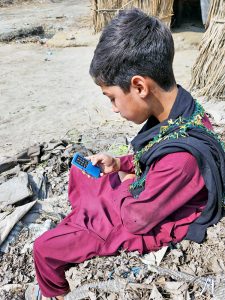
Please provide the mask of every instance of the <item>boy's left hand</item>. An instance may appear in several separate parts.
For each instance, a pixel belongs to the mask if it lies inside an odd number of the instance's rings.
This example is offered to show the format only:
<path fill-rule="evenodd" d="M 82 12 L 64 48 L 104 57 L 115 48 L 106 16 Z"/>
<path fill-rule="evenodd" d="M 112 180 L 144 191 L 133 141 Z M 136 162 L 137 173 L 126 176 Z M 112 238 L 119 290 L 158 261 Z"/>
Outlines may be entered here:
<path fill-rule="evenodd" d="M 126 180 L 135 178 L 136 177 L 135 174 L 128 173 L 121 171 L 119 171 L 118 174 L 120 178 L 120 181 L 123 182 Z"/>
<path fill-rule="evenodd" d="M 87 159 L 91 160 L 92 164 L 94 165 L 98 165 L 101 169 L 103 174 L 108 174 L 110 173 L 119 171 L 120 167 L 120 160 L 119 158 L 115 158 L 107 154 L 101 153 L 87 157 Z"/>

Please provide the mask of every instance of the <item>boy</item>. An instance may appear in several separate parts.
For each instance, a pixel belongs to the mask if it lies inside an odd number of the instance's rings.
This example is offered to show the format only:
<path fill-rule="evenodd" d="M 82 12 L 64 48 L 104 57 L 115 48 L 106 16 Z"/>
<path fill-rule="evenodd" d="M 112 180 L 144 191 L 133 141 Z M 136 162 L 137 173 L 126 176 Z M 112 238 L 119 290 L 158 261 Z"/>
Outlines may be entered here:
<path fill-rule="evenodd" d="M 203 241 L 208 226 L 217 222 L 221 218 L 224 187 L 225 156 L 222 146 L 211 130 L 211 126 L 201 106 L 195 102 L 189 93 L 176 84 L 172 68 L 174 53 L 174 45 L 170 30 L 157 19 L 147 15 L 136 9 L 122 12 L 105 28 L 95 51 L 90 68 L 90 74 L 111 102 L 113 111 L 130 121 L 140 124 L 146 122 L 144 126 L 132 142 L 136 155 L 114 158 L 106 154 L 98 154 L 89 158 L 101 167 L 103 175 L 100 179 L 89 178 L 74 167 L 71 168 L 69 187 L 69 197 L 72 207 L 71 213 L 55 228 L 45 233 L 35 241 L 34 256 L 37 278 L 40 289 L 38 293 L 48 297 L 56 297 L 56 299 L 65 299 L 69 289 L 65 276 L 65 271 L 74 264 L 98 255 L 115 255 L 120 248 L 130 251 L 138 250 L 141 254 L 156 250 L 171 243 L 176 243 L 185 238 L 199 242 Z"/>

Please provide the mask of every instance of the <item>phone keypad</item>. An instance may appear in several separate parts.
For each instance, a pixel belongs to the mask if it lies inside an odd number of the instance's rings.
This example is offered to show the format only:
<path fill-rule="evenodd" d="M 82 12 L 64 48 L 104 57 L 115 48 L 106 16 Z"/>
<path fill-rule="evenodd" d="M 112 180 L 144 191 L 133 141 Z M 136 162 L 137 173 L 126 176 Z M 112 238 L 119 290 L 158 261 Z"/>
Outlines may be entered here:
<path fill-rule="evenodd" d="M 85 168 L 87 167 L 88 163 L 88 161 L 84 158 L 80 156 L 78 156 L 76 160 L 77 163 L 81 166 Z"/>

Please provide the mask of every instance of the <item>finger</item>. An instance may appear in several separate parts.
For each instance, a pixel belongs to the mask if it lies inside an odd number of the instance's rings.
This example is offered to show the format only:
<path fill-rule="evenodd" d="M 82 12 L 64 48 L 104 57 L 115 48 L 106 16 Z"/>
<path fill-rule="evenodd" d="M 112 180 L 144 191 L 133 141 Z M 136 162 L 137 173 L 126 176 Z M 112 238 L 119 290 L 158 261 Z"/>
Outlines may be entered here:
<path fill-rule="evenodd" d="M 105 155 L 103 154 L 98 154 L 94 156 L 93 156 L 91 160 L 93 165 L 98 165 L 96 164 L 101 165 L 103 162 L 104 164 Z"/>
<path fill-rule="evenodd" d="M 96 158 L 94 158 L 91 160 L 92 164 L 93 165 L 97 165 L 98 161 Z"/>
<path fill-rule="evenodd" d="M 88 160 L 93 161 L 91 160 L 95 159 L 95 156 L 93 155 L 89 156 L 84 157 Z"/>
<path fill-rule="evenodd" d="M 90 160 L 93 165 L 97 164 L 97 160 L 95 155 L 90 156 L 84 157 L 88 160 Z"/>

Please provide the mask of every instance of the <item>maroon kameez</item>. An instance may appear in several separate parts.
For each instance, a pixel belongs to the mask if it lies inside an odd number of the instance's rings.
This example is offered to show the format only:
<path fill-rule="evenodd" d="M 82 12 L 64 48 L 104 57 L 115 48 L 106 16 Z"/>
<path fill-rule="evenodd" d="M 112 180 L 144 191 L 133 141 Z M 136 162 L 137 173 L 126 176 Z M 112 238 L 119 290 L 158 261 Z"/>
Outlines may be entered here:
<path fill-rule="evenodd" d="M 65 278 L 65 271 L 75 263 L 79 263 L 92 257 L 117 254 L 119 249 L 130 251 L 138 250 L 141 254 L 156 250 L 172 242 L 176 243 L 182 240 L 187 233 L 189 225 L 199 217 L 207 201 L 207 191 L 195 158 L 187 152 L 167 154 L 152 165 L 146 179 L 145 189 L 135 200 L 129 192 L 129 185 L 133 182 L 132 178 L 121 183 L 117 173 L 106 175 L 99 179 L 89 178 L 74 166 L 71 168 L 69 186 L 69 198 L 72 208 L 71 213 L 55 228 L 46 232 L 34 242 L 34 258 L 38 283 L 44 296 L 49 297 L 60 295 L 68 291 L 69 286 Z M 132 156 L 121 157 L 121 170 L 129 173 L 133 172 Z M 207 119 L 206 126 L 211 127 Z"/>

